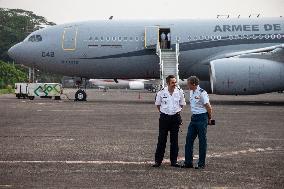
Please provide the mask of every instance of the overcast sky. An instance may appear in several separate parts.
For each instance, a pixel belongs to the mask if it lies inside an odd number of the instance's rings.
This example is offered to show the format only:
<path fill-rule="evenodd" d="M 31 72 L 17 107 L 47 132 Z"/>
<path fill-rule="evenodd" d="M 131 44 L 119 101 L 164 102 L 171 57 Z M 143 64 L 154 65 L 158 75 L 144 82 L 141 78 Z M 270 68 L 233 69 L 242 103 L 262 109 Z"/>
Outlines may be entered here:
<path fill-rule="evenodd" d="M 284 0 L 139 0 L 76 0 L 0 0 L 0 8 L 18 8 L 32 11 L 38 15 L 43 16 L 49 21 L 52 21 L 58 24 L 77 21 L 102 19 L 106 19 L 113 14 L 114 19 L 152 19 L 156 18 L 160 19 L 185 18 L 215 18 L 219 14 L 223 15 L 228 14 L 232 17 L 236 17 L 240 14 L 243 17 L 247 17 L 251 14 L 255 15 L 260 13 L 262 17 L 275 17 L 284 16 Z"/>

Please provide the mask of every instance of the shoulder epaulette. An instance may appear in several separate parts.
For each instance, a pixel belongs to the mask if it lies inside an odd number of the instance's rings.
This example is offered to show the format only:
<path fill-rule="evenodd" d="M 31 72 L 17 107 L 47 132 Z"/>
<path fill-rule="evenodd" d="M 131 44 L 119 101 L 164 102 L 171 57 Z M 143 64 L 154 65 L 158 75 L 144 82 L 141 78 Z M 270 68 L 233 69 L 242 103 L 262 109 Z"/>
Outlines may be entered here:
<path fill-rule="evenodd" d="M 164 87 L 159 90 L 159 91 L 163 91 L 165 87 Z"/>

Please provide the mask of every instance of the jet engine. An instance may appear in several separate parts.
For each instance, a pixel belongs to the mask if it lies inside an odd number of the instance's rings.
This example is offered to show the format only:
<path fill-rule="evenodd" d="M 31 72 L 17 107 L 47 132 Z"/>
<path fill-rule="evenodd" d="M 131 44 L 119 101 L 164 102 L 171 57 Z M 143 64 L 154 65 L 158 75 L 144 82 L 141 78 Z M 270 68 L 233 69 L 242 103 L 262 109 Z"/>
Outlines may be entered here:
<path fill-rule="evenodd" d="M 133 90 L 140 90 L 144 89 L 144 83 L 139 81 L 130 81 L 129 84 L 129 88 Z"/>
<path fill-rule="evenodd" d="M 284 90 L 284 64 L 282 63 L 264 59 L 250 58 L 226 58 L 215 60 L 210 62 L 210 80 L 212 92 L 215 94 L 228 95 L 250 95 Z"/>

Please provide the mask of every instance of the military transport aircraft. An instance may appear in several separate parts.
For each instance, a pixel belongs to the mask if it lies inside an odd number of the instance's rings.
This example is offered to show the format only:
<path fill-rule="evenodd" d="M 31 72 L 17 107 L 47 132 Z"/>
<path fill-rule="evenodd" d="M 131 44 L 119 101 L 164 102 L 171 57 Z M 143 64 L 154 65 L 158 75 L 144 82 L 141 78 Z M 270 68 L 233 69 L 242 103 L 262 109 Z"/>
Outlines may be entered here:
<path fill-rule="evenodd" d="M 165 20 L 108 20 L 80 22 L 53 26 L 33 32 L 22 42 L 11 47 L 8 52 L 15 62 L 21 64 L 38 69 L 69 76 L 75 76 L 88 79 L 92 78 L 101 79 L 161 79 L 163 86 L 165 77 L 170 74 L 174 74 L 180 79 L 185 79 L 192 75 L 198 76 L 203 82 L 210 82 L 208 91 L 216 94 L 243 95 L 257 94 L 284 90 L 284 18 L 244 18 L 201 20 L 203 19 Z M 74 97 L 78 100 L 84 100 L 86 96 L 85 91 L 80 89 Z"/>

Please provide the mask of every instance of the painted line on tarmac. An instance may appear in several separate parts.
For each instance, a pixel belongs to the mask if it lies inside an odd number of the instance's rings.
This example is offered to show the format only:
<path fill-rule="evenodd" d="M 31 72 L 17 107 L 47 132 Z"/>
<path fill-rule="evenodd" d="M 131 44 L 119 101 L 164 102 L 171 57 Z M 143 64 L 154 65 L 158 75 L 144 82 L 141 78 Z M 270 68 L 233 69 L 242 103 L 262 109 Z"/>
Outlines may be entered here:
<path fill-rule="evenodd" d="M 43 110 L 39 109 L 36 111 L 40 112 L 44 111 L 45 112 L 49 111 L 50 112 L 93 112 L 96 110 L 82 110 L 84 109 L 80 110 L 69 110 L 65 109 L 64 111 L 64 109 L 60 110 L 59 109 L 51 110 Z"/>
<path fill-rule="evenodd" d="M 207 156 L 208 158 L 223 157 L 230 156 L 234 156 L 243 154 L 243 155 L 251 153 L 263 152 L 270 151 L 274 151 L 281 150 L 281 147 L 277 147 L 273 149 L 274 148 L 268 147 L 266 148 L 254 148 L 256 149 L 250 148 L 246 150 L 242 150 L 229 152 L 218 153 L 214 153 Z"/>
<path fill-rule="evenodd" d="M 155 163 L 152 161 L 139 162 L 135 162 L 117 161 L 0 161 L 0 163 L 5 164 L 5 163 L 9 164 L 26 163 L 30 163 L 43 164 L 47 163 L 54 164 L 87 164 L 95 164 L 99 165 L 108 164 L 117 164 L 130 165 L 135 164 L 133 165 L 148 164 Z"/>
<path fill-rule="evenodd" d="M 141 162 L 133 161 L 98 161 L 100 160 L 94 161 L 47 161 L 41 160 L 43 161 L 24 161 L 26 160 L 20 161 L 15 160 L 13 161 L 0 161 L 0 164 L 16 164 L 20 163 L 33 164 L 47 164 L 45 163 L 54 164 L 94 164 L 99 165 L 108 164 L 112 164 L 131 165 L 139 165 L 152 164 L 155 162 L 153 161 L 139 161 Z M 207 158 L 218 158 L 234 156 L 239 155 L 245 155 L 250 153 L 254 153 L 272 151 L 280 151 L 284 150 L 280 147 L 273 148 L 269 147 L 265 148 L 256 148 L 254 149 L 250 148 L 246 150 L 232 151 L 231 152 L 215 153 L 207 155 Z M 166 159 L 162 162 L 165 163 L 170 163 L 170 159 Z M 180 157 L 179 156 L 178 161 L 180 161 L 184 160 L 184 157 Z M 194 155 L 194 159 L 198 159 L 198 155 Z"/>

